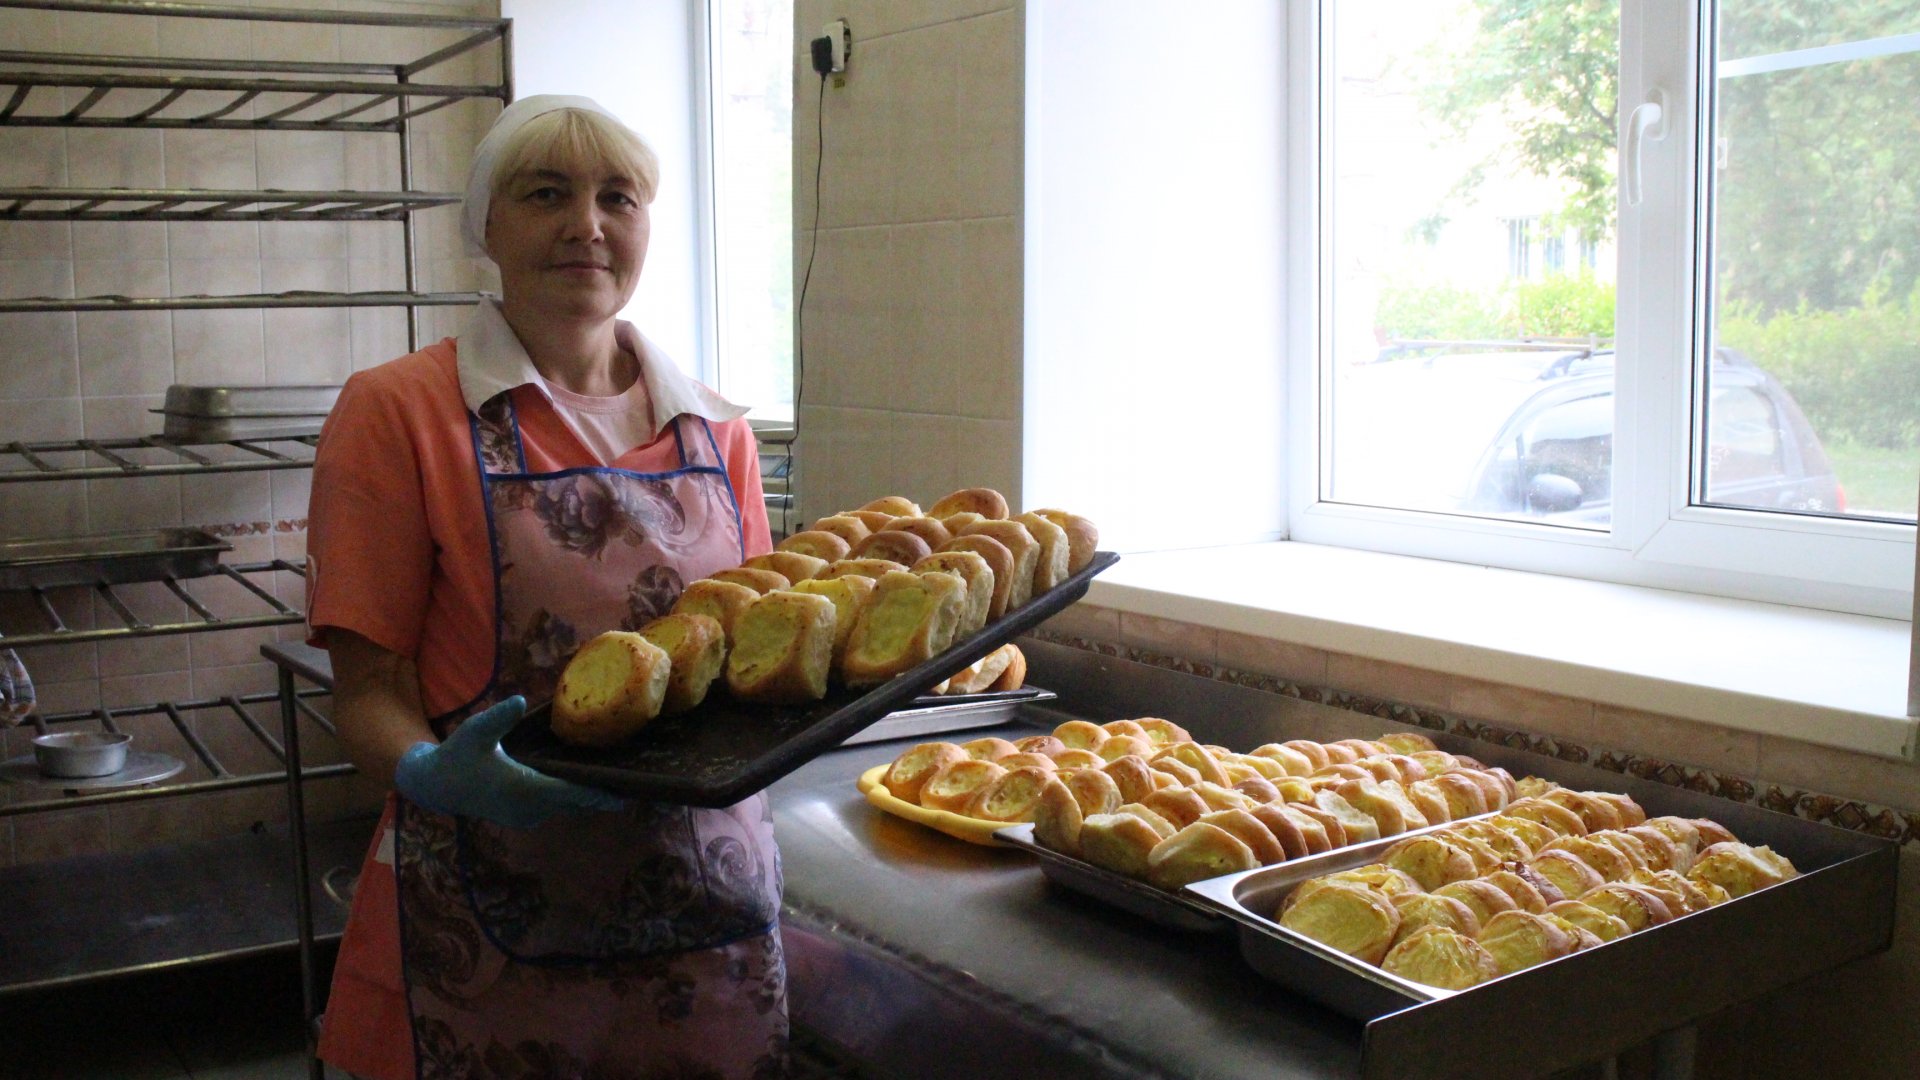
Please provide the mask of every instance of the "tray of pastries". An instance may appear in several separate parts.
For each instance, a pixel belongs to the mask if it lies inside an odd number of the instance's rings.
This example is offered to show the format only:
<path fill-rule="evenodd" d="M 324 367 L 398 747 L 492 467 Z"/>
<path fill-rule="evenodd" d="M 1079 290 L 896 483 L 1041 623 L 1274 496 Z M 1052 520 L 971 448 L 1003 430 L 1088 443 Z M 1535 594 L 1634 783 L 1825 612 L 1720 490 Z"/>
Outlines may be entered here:
<path fill-rule="evenodd" d="M 903 496 L 883 496 L 854 511 L 829 516 L 783 540 L 774 551 L 686 584 L 669 613 L 633 629 L 605 633 L 585 643 L 567 662 L 552 690 L 502 742 L 508 755 L 543 772 L 634 797 L 703 806 L 729 806 L 925 695 L 997 695 L 1024 688 L 1024 659 L 1010 641 L 1084 596 L 1092 578 L 1119 560 L 1116 554 L 1097 550 L 1097 529 L 1083 517 L 1055 509 L 1013 514 L 1002 495 L 984 487 L 953 492 L 924 509 Z"/>

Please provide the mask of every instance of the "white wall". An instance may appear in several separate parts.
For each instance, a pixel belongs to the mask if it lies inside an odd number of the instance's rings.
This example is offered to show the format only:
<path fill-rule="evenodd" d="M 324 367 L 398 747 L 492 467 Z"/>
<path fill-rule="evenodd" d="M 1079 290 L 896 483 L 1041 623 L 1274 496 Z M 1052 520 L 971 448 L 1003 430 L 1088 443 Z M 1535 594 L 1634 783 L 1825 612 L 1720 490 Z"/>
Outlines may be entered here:
<path fill-rule="evenodd" d="M 1284 533 L 1282 409 L 1284 342 L 1284 6 L 1267 0 L 1222 0 L 1199 6 L 1175 0 L 1030 0 L 1026 3 L 1024 490 L 1028 505 L 1064 505 L 1101 523 L 1103 544 L 1124 550 L 1273 539 Z M 1259 435 L 1235 438 L 1231 455 L 1213 432 L 1249 428 Z"/>
<path fill-rule="evenodd" d="M 513 19 L 515 96 L 545 93 L 581 94 L 594 98 L 646 138 L 661 160 L 661 184 L 653 207 L 651 247 L 640 285 L 626 316 L 676 360 L 683 371 L 711 382 L 700 221 L 700 153 L 696 133 L 695 7 L 696 0 L 501 0 L 501 14 Z"/>

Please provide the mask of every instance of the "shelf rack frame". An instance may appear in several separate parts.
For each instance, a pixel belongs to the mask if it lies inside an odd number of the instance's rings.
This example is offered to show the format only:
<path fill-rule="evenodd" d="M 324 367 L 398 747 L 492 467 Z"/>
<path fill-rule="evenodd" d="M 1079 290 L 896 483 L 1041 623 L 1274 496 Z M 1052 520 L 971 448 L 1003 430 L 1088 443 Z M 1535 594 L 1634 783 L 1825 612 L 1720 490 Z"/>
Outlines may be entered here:
<path fill-rule="evenodd" d="M 306 563 L 277 559 L 256 562 L 220 565 L 215 577 L 235 582 L 266 606 L 266 613 L 236 616 L 218 616 L 187 587 L 192 580 L 168 576 L 160 581 L 198 618 L 179 622 L 150 623 L 140 618 L 117 592 L 114 584 L 100 583 L 91 588 L 122 623 L 116 626 L 75 629 L 68 627 L 52 600 L 53 589 L 37 587 L 30 590 L 46 629 L 40 632 L 0 636 L 0 647 L 15 649 L 41 645 L 70 644 L 188 633 L 297 624 L 304 620 L 303 614 L 245 575 L 287 572 L 306 577 Z"/>
<path fill-rule="evenodd" d="M 278 470 L 311 468 L 318 435 L 266 436 L 212 443 L 183 443 L 156 435 L 131 438 L 0 443 L 0 484 Z M 210 456 L 218 446 L 246 452 L 250 457 L 222 461 Z M 158 461 L 140 461 L 129 455 L 156 452 L 174 455 Z M 78 464 L 48 459 L 79 456 Z M 94 464 L 92 457 L 103 459 L 107 464 Z"/>

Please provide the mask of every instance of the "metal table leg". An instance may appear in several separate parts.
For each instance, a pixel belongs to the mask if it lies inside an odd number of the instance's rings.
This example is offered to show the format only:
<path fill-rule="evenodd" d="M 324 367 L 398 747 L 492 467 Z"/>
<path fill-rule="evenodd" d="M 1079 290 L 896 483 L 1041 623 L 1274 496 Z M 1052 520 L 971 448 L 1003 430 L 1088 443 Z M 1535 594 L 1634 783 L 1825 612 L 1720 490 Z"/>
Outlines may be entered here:
<path fill-rule="evenodd" d="M 317 1054 L 318 1017 L 314 964 L 314 921 L 310 888 L 310 872 L 304 809 L 302 766 L 293 672 L 284 666 L 277 670 L 288 786 L 289 832 L 292 840 L 303 1017 L 303 1031 L 307 1047 L 309 1080 L 325 1080 L 325 1069 Z"/>

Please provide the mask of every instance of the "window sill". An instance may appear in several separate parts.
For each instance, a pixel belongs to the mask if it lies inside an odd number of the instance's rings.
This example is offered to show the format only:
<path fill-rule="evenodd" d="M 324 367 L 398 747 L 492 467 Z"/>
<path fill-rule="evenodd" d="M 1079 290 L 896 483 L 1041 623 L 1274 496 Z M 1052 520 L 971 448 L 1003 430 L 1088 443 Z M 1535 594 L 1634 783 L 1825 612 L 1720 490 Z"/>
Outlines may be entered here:
<path fill-rule="evenodd" d="M 1091 585 L 1088 604 L 1690 720 L 1738 731 L 1784 737 L 1887 758 L 1912 760 L 1920 722 L 1906 715 L 1910 623 L 1891 620 L 1291 542 L 1206 549 L 1131 553 Z"/>

